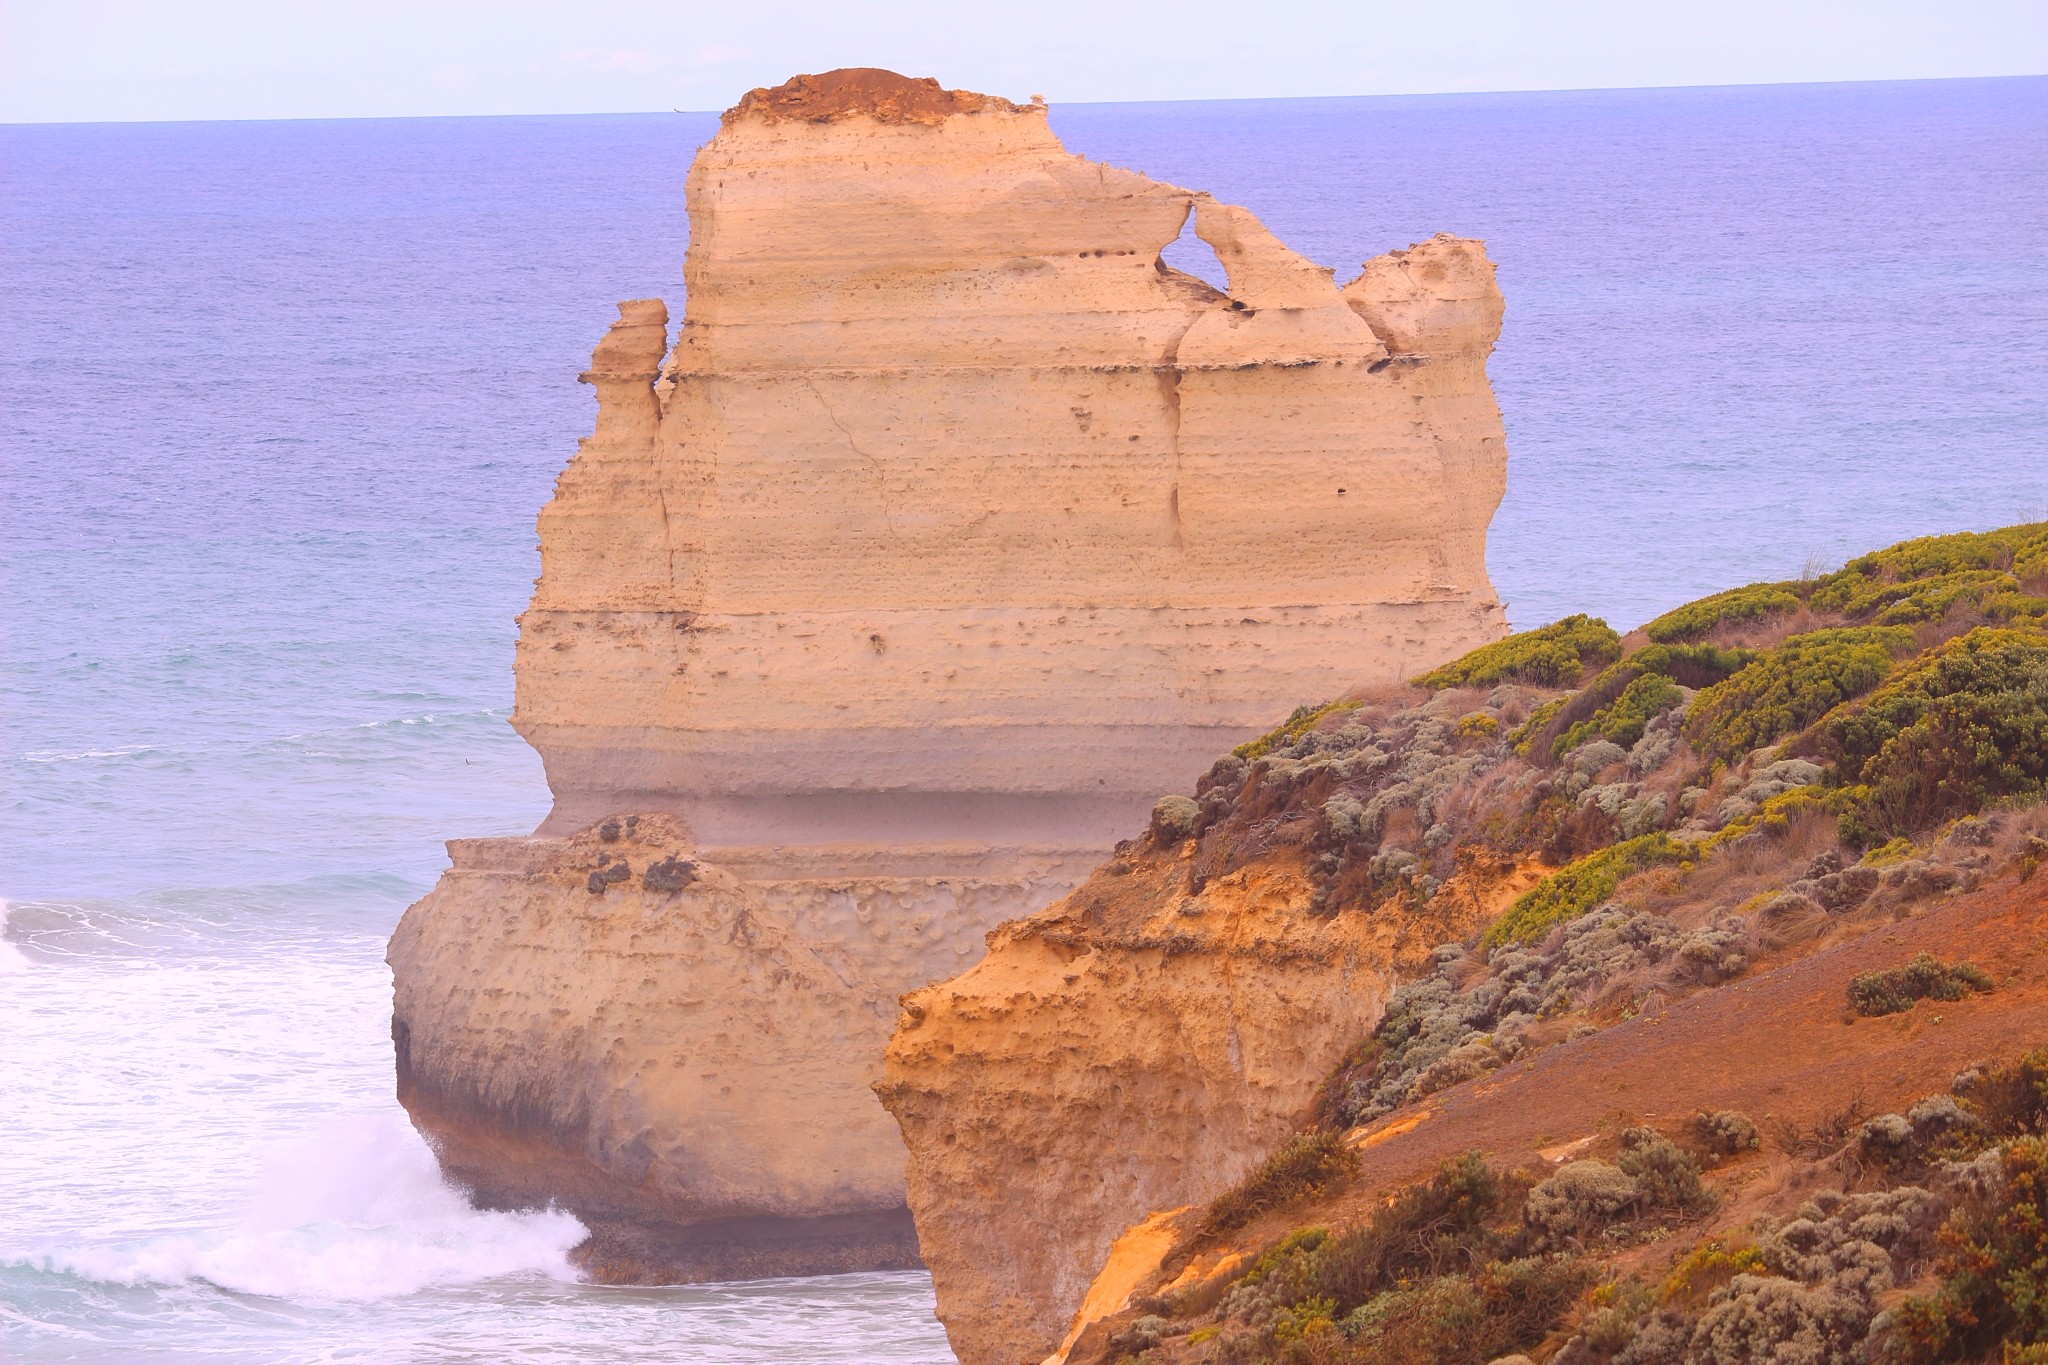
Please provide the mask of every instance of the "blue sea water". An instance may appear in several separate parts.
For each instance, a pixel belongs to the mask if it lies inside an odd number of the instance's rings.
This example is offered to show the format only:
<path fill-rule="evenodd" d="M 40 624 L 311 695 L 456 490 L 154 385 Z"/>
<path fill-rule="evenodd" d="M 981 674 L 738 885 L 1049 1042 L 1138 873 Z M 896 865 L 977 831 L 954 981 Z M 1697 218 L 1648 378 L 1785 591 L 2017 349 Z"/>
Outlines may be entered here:
<path fill-rule="evenodd" d="M 561 1258 L 579 1232 L 562 1214 L 479 1215 L 446 1190 L 391 1099 L 384 936 L 442 865 L 441 839 L 529 830 L 548 802 L 538 763 L 510 729 L 512 623 L 537 569 L 532 518 L 593 412 L 575 377 L 619 298 L 680 295 L 683 174 L 709 115 L 0 128 L 0 506 L 0 897 L 0 1356 L 49 1361 L 944 1361 L 926 1280 L 905 1274 L 646 1292 L 575 1285 Z M 1585 608 L 1626 626 L 1706 590 L 1806 570 L 1908 535 L 2048 517 L 2048 78 L 1829 86 L 1099 106 L 1055 109 L 1053 125 L 1075 150 L 1251 206 L 1284 240 L 1348 278 L 1367 256 L 1446 230 L 1487 238 L 1510 308 L 1492 372 L 1509 433 L 1510 483 L 1489 547 L 1494 580 L 1522 626 Z"/>

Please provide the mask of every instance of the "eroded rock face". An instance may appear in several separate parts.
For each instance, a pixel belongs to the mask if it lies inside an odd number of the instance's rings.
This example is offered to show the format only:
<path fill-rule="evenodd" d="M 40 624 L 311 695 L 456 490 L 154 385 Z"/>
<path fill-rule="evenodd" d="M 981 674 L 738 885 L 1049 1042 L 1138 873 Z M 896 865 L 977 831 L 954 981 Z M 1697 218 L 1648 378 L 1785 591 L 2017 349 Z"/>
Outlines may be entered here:
<path fill-rule="evenodd" d="M 1436 938 L 1481 924 L 1533 879 L 1510 860 L 1474 864 L 1444 885 L 1433 917 L 1319 913 L 1300 850 L 1286 850 L 1190 891 L 1186 847 L 1153 834 L 1052 907 L 994 932 L 987 957 L 961 976 L 908 995 L 878 1092 L 910 1145 L 909 1197 L 952 1347 L 966 1365 L 1021 1365 L 1054 1352 L 1118 1237 L 1152 1214 L 1204 1203 L 1246 1175 L 1303 1122 L 1330 1072 L 1377 1022 L 1393 984 L 1420 967 Z M 1032 1209 L 1029 1220 L 992 1219 L 996 1209 Z"/>
<path fill-rule="evenodd" d="M 543 573 L 519 634 L 516 726 L 544 756 L 556 806 L 534 839 L 454 844 L 455 866 L 392 940 L 403 1097 L 449 1167 L 490 1203 L 558 1199 L 594 1223 L 593 1265 L 614 1279 L 785 1272 L 900 1263 L 906 1255 L 901 1146 L 869 1091 L 900 993 L 973 965 L 985 930 L 1064 894 L 1153 801 L 1303 700 L 1410 673 L 1500 634 L 1504 624 L 1483 565 L 1484 531 L 1505 484 L 1500 421 L 1483 371 L 1501 309 L 1481 245 L 1444 236 L 1376 262 L 1343 291 L 1237 207 L 1065 152 L 1042 109 L 867 70 L 805 77 L 741 100 L 689 172 L 688 310 L 671 348 L 663 303 L 628 302 L 592 358 L 599 417 L 540 518 Z M 648 847 L 614 883 L 593 830 L 632 813 L 701 871 L 680 891 L 646 884 Z M 1190 217 L 1230 272 L 1229 295 L 1160 262 Z"/>

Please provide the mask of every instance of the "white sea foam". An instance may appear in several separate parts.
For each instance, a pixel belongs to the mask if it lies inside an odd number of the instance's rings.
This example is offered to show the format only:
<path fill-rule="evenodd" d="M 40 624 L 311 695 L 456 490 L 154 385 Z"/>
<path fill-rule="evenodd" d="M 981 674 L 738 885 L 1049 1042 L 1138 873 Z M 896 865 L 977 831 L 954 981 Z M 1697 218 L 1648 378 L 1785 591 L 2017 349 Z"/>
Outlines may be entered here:
<path fill-rule="evenodd" d="M 54 1251 L 43 1257 L 43 1268 L 120 1285 L 172 1285 L 195 1280 L 233 1291 L 303 1302 L 377 1300 L 523 1273 L 572 1280 L 566 1253 L 587 1234 L 579 1221 L 563 1211 L 504 1213 L 475 1210 L 441 1179 L 430 1152 L 399 1114 L 373 1113 L 338 1118 L 266 1154 L 257 1184 L 239 1225 L 223 1231 L 164 1235 L 133 1243 Z"/>
<path fill-rule="evenodd" d="M 6 934 L 12 906 L 4 900 L 0 900 L 0 976 L 6 976 L 28 971 L 31 966 L 30 961 Z"/>
<path fill-rule="evenodd" d="M 22 755 L 22 760 L 31 763 L 44 764 L 126 757 L 157 752 L 157 745 L 131 745 L 111 749 L 68 752 L 49 750 L 27 752 Z"/>

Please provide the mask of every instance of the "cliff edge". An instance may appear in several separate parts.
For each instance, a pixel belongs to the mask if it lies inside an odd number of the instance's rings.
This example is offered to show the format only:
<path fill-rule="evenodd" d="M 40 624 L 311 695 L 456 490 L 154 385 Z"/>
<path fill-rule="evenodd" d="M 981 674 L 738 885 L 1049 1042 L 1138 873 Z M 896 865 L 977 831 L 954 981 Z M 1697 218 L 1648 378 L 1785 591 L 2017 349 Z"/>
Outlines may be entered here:
<path fill-rule="evenodd" d="M 540 515 L 542 574 L 519 627 L 515 725 L 544 758 L 555 806 L 533 838 L 451 843 L 452 869 L 404 918 L 390 945 L 400 1097 L 453 1176 L 491 1206 L 559 1202 L 587 1220 L 590 1272 L 617 1281 L 798 1273 L 916 1263 L 897 1130 L 870 1093 L 901 993 L 974 965 L 986 930 L 1069 891 L 1153 801 L 1302 698 L 1405 674 L 1498 636 L 1505 627 L 1482 561 L 1486 527 L 1505 485 L 1501 422 L 1484 373 L 1502 308 L 1481 244 L 1442 236 L 1373 262 L 1348 286 L 1282 245 L 1244 209 L 1066 152 L 1042 109 L 871 70 L 810 75 L 741 99 L 691 165 L 686 313 L 672 340 L 662 301 L 627 302 L 591 358 L 598 419 Z M 1165 266 L 1160 253 L 1190 224 L 1228 269 L 1227 292 Z"/>
<path fill-rule="evenodd" d="M 1747 1224 L 1765 1214 L 1792 1229 L 1804 1200 L 1922 1189 L 1929 1210 L 1968 1209 L 1967 1178 L 1936 1167 L 1995 1145 L 1959 1072 L 1987 1076 L 2048 1036 L 2041 922 L 2048 887 L 2048 523 L 1904 542 L 1814 579 L 1738 587 L 1677 608 L 1626 637 L 1583 615 L 1494 643 L 1400 685 L 1355 689 L 1226 754 L 1068 898 L 995 932 L 982 963 L 906 997 L 879 1091 L 910 1146 L 909 1198 L 951 1340 L 966 1365 L 1119 1361 L 1396 1361 L 1464 1365 L 1522 1352 L 1575 1365 L 1710 1365 L 1729 1360 L 1865 1361 L 1891 1281 L 1854 1288 L 1799 1269 L 1731 1291 L 1723 1314 L 1681 1284 L 1661 1317 L 1658 1280 L 1747 1244 L 1754 1274 L 1777 1252 Z M 1905 1285 L 1932 1245 L 1930 1222 L 1886 1271 Z M 2038 1116 L 2003 1135 L 2042 1137 Z"/>

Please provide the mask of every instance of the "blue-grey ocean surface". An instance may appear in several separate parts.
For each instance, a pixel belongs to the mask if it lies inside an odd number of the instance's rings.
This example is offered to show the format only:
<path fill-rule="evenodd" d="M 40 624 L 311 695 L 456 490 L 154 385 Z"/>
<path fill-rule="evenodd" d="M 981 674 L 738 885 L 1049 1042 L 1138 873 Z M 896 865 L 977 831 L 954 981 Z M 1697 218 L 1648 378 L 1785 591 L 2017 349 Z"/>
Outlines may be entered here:
<path fill-rule="evenodd" d="M 923 1276 L 885 1275 L 657 1291 L 579 1287 L 562 1262 L 580 1231 L 565 1214 L 478 1214 L 443 1187 L 391 1098 L 384 936 L 442 865 L 442 838 L 527 831 L 548 800 L 537 761 L 509 729 L 513 619 L 537 570 L 532 518 L 593 412 L 575 377 L 620 298 L 680 295 L 683 174 L 711 116 L 647 116 L 0 128 L 5 187 L 0 329 L 4 447 L 4 831 L 0 831 L 0 1357 L 103 1361 L 936 1361 L 948 1358 Z M 1908 535 L 2048 517 L 2048 79 L 1869 85 L 1073 107 L 1052 116 L 1073 149 L 1252 206 L 1283 239 L 1348 278 L 1365 257 L 1446 230 L 1487 238 L 1510 306 L 1492 371 L 1510 435 L 1510 490 L 1491 537 L 1492 574 L 1520 626 L 1586 608 L 1626 627 L 1702 591 L 1819 566 Z"/>

